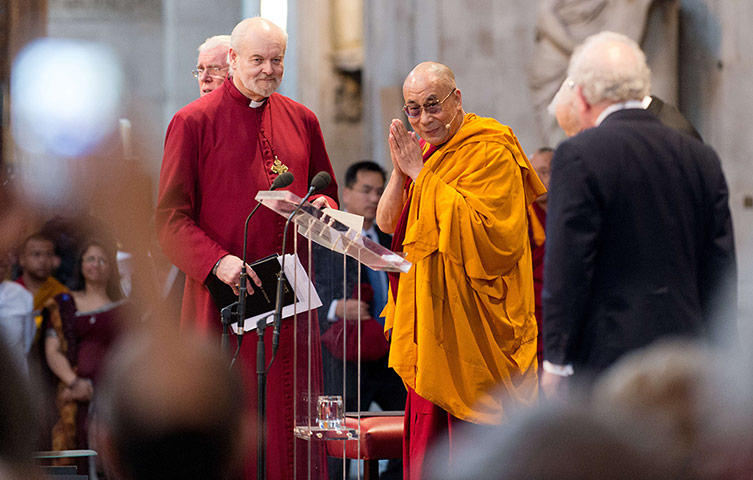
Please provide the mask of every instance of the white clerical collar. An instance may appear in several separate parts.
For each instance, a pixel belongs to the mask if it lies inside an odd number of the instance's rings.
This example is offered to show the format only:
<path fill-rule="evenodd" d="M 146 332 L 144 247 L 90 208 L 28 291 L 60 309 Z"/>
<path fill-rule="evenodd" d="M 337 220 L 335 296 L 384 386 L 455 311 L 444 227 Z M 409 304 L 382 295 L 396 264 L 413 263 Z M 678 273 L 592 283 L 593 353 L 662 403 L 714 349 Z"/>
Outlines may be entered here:
<path fill-rule="evenodd" d="M 262 106 L 266 102 L 267 98 L 264 98 L 264 99 L 260 101 L 250 100 L 249 107 L 253 108 L 257 108 Z"/>
<path fill-rule="evenodd" d="M 595 126 L 599 126 L 606 117 L 613 113 L 617 111 L 628 109 L 644 109 L 642 100 L 627 100 L 629 101 L 621 102 L 610 105 L 603 110 L 597 118 L 595 122 Z"/>

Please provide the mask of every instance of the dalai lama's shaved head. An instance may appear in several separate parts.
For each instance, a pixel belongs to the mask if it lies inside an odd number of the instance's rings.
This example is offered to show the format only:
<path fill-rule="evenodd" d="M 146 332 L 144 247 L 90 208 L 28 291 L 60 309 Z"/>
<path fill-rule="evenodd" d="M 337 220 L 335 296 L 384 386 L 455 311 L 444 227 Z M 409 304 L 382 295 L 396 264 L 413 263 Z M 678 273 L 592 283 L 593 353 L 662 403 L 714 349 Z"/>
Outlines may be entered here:
<path fill-rule="evenodd" d="M 456 87 L 454 72 L 446 65 L 436 62 L 427 61 L 419 64 L 409 73 L 404 82 L 403 88 L 418 81 L 419 77 L 429 79 L 433 84 L 446 86 L 450 89 Z"/>
<path fill-rule="evenodd" d="M 409 122 L 418 135 L 432 145 L 441 145 L 451 138 L 461 127 L 465 114 L 462 107 L 462 98 L 460 90 L 456 87 L 454 74 L 450 68 L 440 63 L 434 62 L 421 62 L 408 75 L 404 81 L 403 92 Z M 425 107 L 429 107 L 431 111 L 427 111 Z M 436 112 L 437 106 L 442 107 Z"/>

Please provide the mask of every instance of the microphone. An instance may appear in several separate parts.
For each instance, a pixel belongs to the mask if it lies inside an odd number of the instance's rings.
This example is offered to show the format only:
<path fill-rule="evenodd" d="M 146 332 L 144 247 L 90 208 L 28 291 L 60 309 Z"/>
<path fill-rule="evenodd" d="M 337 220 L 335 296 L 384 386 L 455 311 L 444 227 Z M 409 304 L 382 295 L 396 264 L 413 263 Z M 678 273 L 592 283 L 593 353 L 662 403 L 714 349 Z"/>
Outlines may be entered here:
<path fill-rule="evenodd" d="M 279 188 L 283 188 L 289 186 L 294 180 L 294 176 L 291 172 L 287 171 L 278 176 L 273 182 L 269 190 L 274 190 Z"/>
<path fill-rule="evenodd" d="M 310 186 L 309 191 L 302 201 L 301 204 L 307 200 L 310 195 L 316 191 L 319 191 L 324 189 L 330 184 L 331 180 L 331 176 L 325 171 L 320 171 L 313 178 Z"/>
<path fill-rule="evenodd" d="M 458 113 L 457 111 L 456 111 L 451 120 L 446 124 L 445 123 L 445 128 L 448 130 L 450 130 L 452 122 L 453 122 L 456 117 Z"/>
<path fill-rule="evenodd" d="M 320 171 L 312 179 L 308 192 L 288 217 L 284 226 L 281 269 L 277 284 L 275 309 L 274 316 L 273 345 L 272 361 L 274 359 L 279 343 L 279 338 L 281 326 L 283 294 L 282 295 L 285 260 L 286 238 L 290 221 L 313 193 L 324 189 L 331 183 L 331 175 L 325 171 Z"/>
<path fill-rule="evenodd" d="M 246 289 L 247 281 L 247 274 L 246 265 L 248 225 L 251 218 L 261 205 L 261 201 L 259 201 L 252 211 L 246 218 L 244 227 L 243 250 L 243 254 L 241 271 L 239 284 L 238 315 L 239 342 L 244 332 L 243 327 L 245 312 Z M 288 186 L 294 181 L 294 175 L 290 172 L 285 172 L 275 178 L 269 190 L 274 190 Z"/>

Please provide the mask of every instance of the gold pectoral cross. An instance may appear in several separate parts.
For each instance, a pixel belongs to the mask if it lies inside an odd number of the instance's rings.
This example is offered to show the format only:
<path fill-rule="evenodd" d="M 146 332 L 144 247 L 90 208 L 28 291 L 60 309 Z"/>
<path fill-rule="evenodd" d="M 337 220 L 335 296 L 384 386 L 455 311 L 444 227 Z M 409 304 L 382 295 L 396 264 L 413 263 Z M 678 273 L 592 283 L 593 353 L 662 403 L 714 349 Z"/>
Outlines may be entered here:
<path fill-rule="evenodd" d="M 279 175 L 286 172 L 290 169 L 278 159 L 276 155 L 275 154 L 275 159 L 273 164 L 271 168 L 271 172 Z"/>

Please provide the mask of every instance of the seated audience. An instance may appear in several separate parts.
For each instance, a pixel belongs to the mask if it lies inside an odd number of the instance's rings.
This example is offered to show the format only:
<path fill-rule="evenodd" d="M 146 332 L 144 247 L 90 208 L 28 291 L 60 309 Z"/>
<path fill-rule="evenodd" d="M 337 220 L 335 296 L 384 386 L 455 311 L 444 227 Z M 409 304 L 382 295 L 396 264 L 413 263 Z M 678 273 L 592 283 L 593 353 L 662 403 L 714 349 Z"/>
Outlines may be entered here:
<path fill-rule="evenodd" d="M 54 376 L 57 387 L 56 398 L 57 420 L 52 429 L 52 450 L 63 450 L 88 448 L 88 408 L 98 382 L 98 376 L 103 361 L 110 347 L 117 338 L 128 315 L 128 306 L 121 293 L 115 252 L 107 248 L 104 243 L 96 239 L 86 242 L 79 258 L 78 288 L 71 292 L 58 295 L 46 305 L 44 325 L 45 330 L 44 351 L 47 365 Z M 85 461 L 78 461 L 79 473 L 86 473 L 89 467 Z"/>

